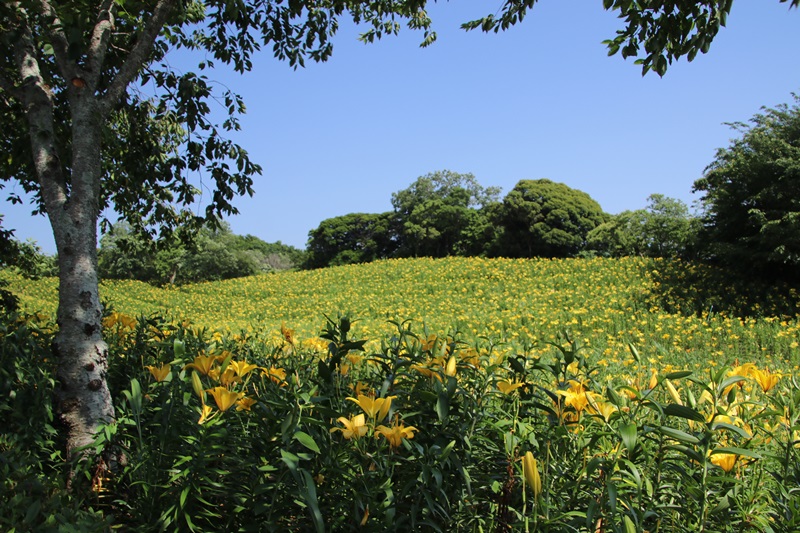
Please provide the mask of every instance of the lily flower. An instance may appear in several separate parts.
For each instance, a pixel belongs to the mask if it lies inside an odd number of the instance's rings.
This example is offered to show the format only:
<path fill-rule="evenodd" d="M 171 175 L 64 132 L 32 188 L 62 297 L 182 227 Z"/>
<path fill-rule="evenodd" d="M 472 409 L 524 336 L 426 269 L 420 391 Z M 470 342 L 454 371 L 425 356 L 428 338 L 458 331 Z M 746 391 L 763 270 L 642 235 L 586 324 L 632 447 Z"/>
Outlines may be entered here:
<path fill-rule="evenodd" d="M 257 365 L 248 363 L 245 361 L 231 361 L 228 366 L 228 369 L 231 369 L 238 377 L 242 378 L 251 371 L 257 368 Z"/>
<path fill-rule="evenodd" d="M 375 439 L 381 435 L 385 437 L 389 443 L 391 448 L 398 448 L 401 444 L 403 439 L 413 439 L 415 431 L 419 430 L 412 426 L 406 426 L 395 418 L 395 421 L 391 427 L 380 425 L 376 427 Z"/>
<path fill-rule="evenodd" d="M 587 411 L 591 414 L 601 416 L 606 422 L 610 421 L 611 416 L 619 410 L 618 407 L 610 402 L 602 401 L 597 401 L 593 395 L 589 395 L 588 399 L 589 399 Z"/>
<path fill-rule="evenodd" d="M 256 399 L 244 396 L 236 401 L 236 410 L 239 411 L 245 410 L 250 412 L 250 408 L 258 401 Z"/>
<path fill-rule="evenodd" d="M 218 360 L 217 356 L 205 355 L 199 355 L 195 357 L 194 362 L 185 365 L 184 369 L 188 369 L 191 368 L 196 370 L 205 375 L 209 375 L 213 365 Z"/>
<path fill-rule="evenodd" d="M 340 427 L 331 428 L 329 432 L 341 431 L 345 439 L 357 439 L 365 435 L 368 430 L 365 419 L 364 414 L 360 414 L 349 417 L 349 419 L 345 417 L 340 417 L 336 420 L 345 427 L 339 428 Z"/>
<path fill-rule="evenodd" d="M 582 384 L 574 380 L 570 380 L 570 386 L 565 390 L 557 390 L 557 394 L 563 397 L 565 405 L 573 408 L 576 412 L 581 413 L 586 407 L 588 403 L 587 392 Z"/>
<path fill-rule="evenodd" d="M 237 383 L 241 383 L 242 379 L 235 371 L 229 366 L 222 374 L 218 376 L 218 380 L 220 384 L 226 387 Z"/>
<path fill-rule="evenodd" d="M 524 386 L 525 382 L 513 382 L 509 380 L 501 380 L 495 383 L 500 392 L 507 395 L 510 394 L 518 388 Z"/>
<path fill-rule="evenodd" d="M 212 389 L 207 389 L 207 392 L 212 395 L 220 411 L 224 412 L 234 405 L 238 399 L 243 395 L 236 392 L 230 391 L 224 387 L 220 386 Z"/>
<path fill-rule="evenodd" d="M 161 382 L 165 381 L 170 374 L 171 368 L 171 364 L 163 364 L 158 367 L 152 366 L 146 366 L 145 368 L 150 372 L 153 377 L 157 382 Z"/>
<path fill-rule="evenodd" d="M 710 456 L 710 460 L 714 465 L 718 466 L 723 469 L 726 473 L 731 471 L 734 467 L 737 460 L 738 456 L 737 454 L 729 453 L 712 453 Z"/>
<path fill-rule="evenodd" d="M 196 371 L 192 373 L 192 383 L 193 389 L 196 395 L 200 398 L 203 403 L 205 403 L 205 392 L 201 381 L 198 373 Z"/>
<path fill-rule="evenodd" d="M 347 399 L 359 405 L 370 418 L 379 421 L 383 420 L 387 415 L 390 409 L 392 400 L 397 396 L 391 396 L 384 398 L 375 398 L 361 394 L 357 398 L 348 397 Z"/>
<path fill-rule="evenodd" d="M 781 378 L 781 374 L 773 374 L 767 369 L 763 370 L 763 371 L 757 368 L 753 368 L 750 375 L 760 386 L 763 392 L 769 392 L 778 382 Z"/>
<path fill-rule="evenodd" d="M 212 408 L 206 404 L 202 404 L 201 411 L 201 415 L 198 421 L 198 424 L 201 425 L 210 418 L 210 417 L 212 413 Z"/>
<path fill-rule="evenodd" d="M 446 365 L 444 373 L 448 376 L 455 377 L 457 368 L 457 361 L 455 356 L 451 356 L 448 361 Z"/>
<path fill-rule="evenodd" d="M 536 498 L 542 493 L 542 484 L 540 474 L 539 474 L 537 461 L 533 456 L 532 452 L 528 451 L 522 458 L 523 476 L 525 481 L 532 490 L 535 498 Z"/>
<path fill-rule="evenodd" d="M 272 366 L 268 369 L 262 371 L 262 375 L 266 376 L 275 383 L 281 386 L 286 386 L 286 370 Z"/>
<path fill-rule="evenodd" d="M 668 392 L 671 397 L 675 403 L 682 406 L 683 404 L 682 400 L 677 390 L 673 384 L 669 379 L 665 379 L 664 382 L 666 386 Z"/>

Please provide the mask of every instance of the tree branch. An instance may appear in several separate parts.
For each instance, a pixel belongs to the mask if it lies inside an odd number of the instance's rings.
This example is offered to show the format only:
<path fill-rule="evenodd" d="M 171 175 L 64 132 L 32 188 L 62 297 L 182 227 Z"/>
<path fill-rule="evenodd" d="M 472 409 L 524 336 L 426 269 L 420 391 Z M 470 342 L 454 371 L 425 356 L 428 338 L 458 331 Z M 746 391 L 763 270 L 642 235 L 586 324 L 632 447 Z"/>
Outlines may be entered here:
<path fill-rule="evenodd" d="M 177 4 L 179 0 L 159 0 L 151 16 L 126 60 L 112 81 L 107 92 L 100 102 L 100 111 L 103 116 L 107 115 L 124 94 L 129 84 L 136 78 L 152 51 L 155 41 L 162 29 L 170 12 Z"/>
<path fill-rule="evenodd" d="M 100 7 L 97 20 L 93 30 L 88 51 L 86 82 L 91 88 L 95 88 L 103 67 L 111 33 L 115 27 L 116 9 L 116 3 L 112 0 L 105 0 Z"/>
<path fill-rule="evenodd" d="M 46 209 L 53 222 L 54 231 L 58 231 L 58 220 L 52 218 L 61 216 L 63 209 L 59 209 L 69 200 L 62 165 L 59 158 L 54 127 L 53 98 L 51 90 L 44 81 L 39 67 L 36 44 L 24 8 L 19 8 L 20 37 L 15 46 L 15 58 L 21 82 L 20 87 L 16 88 L 25 111 L 29 128 L 33 162 Z"/>
<path fill-rule="evenodd" d="M 70 60 L 68 54 L 68 41 L 63 30 L 63 24 L 49 0 L 39 0 L 36 4 L 39 13 L 48 20 L 45 26 L 47 34 L 50 38 L 57 64 L 62 76 L 68 82 L 77 76 L 77 66 L 74 61 Z"/>

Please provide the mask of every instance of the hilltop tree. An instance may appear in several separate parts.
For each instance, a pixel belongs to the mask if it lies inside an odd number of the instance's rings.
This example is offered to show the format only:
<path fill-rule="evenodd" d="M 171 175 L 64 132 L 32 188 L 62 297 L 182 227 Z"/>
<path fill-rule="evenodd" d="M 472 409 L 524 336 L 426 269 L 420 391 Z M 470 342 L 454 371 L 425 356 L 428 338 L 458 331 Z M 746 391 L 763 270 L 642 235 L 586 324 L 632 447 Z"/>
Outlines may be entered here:
<path fill-rule="evenodd" d="M 452 255 L 462 255 L 477 246 L 469 236 L 480 234 L 485 225 L 485 215 L 481 208 L 497 201 L 500 188 L 493 187 L 483 188 L 471 173 L 464 174 L 443 170 L 421 176 L 407 188 L 392 194 L 392 202 L 400 230 L 400 255 L 442 257 Z"/>
<path fill-rule="evenodd" d="M 522 180 L 507 194 L 497 212 L 497 221 L 502 230 L 499 240 L 499 254 L 511 257 L 571 257 L 577 255 L 585 246 L 588 233 L 605 221 L 606 217 L 599 204 L 586 193 L 546 179 Z"/>
<path fill-rule="evenodd" d="M 706 243 L 706 252 L 711 258 L 749 274 L 756 274 L 770 277 L 779 276 L 800 279 L 800 174 L 800 95 L 794 95 L 794 106 L 784 104 L 755 115 L 748 124 L 738 123 L 731 125 L 741 133 L 741 138 L 733 140 L 730 147 L 718 150 L 715 160 L 707 167 L 704 177 L 694 183 L 695 190 L 704 193 L 702 200 L 705 210 L 700 241 Z"/>
<path fill-rule="evenodd" d="M 97 283 L 97 221 L 105 207 L 111 207 L 138 232 L 154 235 L 181 224 L 196 224 L 234 212 L 233 197 L 252 193 L 252 177 L 261 170 L 240 147 L 225 139 L 223 132 L 238 129 L 236 115 L 244 110 L 242 101 L 230 91 L 219 96 L 228 117 L 219 126 L 209 118 L 213 96 L 207 77 L 190 72 L 176 73 L 162 62 L 168 50 L 180 47 L 205 51 L 200 71 L 220 61 L 243 73 L 251 68 L 253 53 L 268 45 L 276 57 L 301 67 L 307 59 L 324 62 L 332 53 L 330 39 L 345 14 L 368 28 L 362 39 L 368 42 L 399 30 L 399 20 L 424 31 L 423 45 L 435 40 L 423 0 L 332 1 L 172 0 L 13 0 L 0 3 L 0 121 L 0 143 L 7 157 L 0 158 L 0 180 L 16 179 L 50 220 L 58 253 L 59 271 L 58 334 L 53 345 L 59 361 L 57 399 L 60 415 L 68 430 L 68 452 L 89 444 L 102 424 L 115 419 L 105 377 L 107 352 L 100 325 L 102 312 Z M 698 17 L 713 7 L 712 14 L 729 12 L 731 2 L 681 2 L 680 9 L 670 4 L 669 18 L 648 19 L 650 11 L 664 9 L 664 2 L 629 2 L 605 1 L 605 7 L 627 15 L 626 47 L 656 42 L 677 56 L 702 48 L 716 35 L 717 19 Z M 504 28 L 520 19 L 536 0 L 506 0 L 499 20 L 489 17 L 466 27 Z M 189 182 L 188 172 L 208 175 L 214 189 L 202 217 L 180 208 L 194 201 L 199 191 Z M 662 73 L 660 55 L 651 54 L 643 60 Z M 137 88 L 152 83 L 158 95 L 148 99 Z M 686 53 L 684 27 L 695 29 L 690 50 Z"/>
<path fill-rule="evenodd" d="M 393 226 L 393 214 L 389 212 L 380 214 L 354 213 L 323 220 L 317 228 L 309 232 L 305 268 L 316 268 L 368 262 L 393 256 L 396 246 L 396 236 Z"/>
<path fill-rule="evenodd" d="M 619 256 L 642 255 L 652 257 L 670 257 L 685 256 L 688 249 L 693 243 L 697 228 L 697 222 L 684 202 L 658 194 L 653 194 L 648 197 L 648 204 L 646 208 L 633 211 L 625 211 L 610 217 L 609 220 L 591 230 L 587 237 L 588 248 L 606 256 L 621 257 Z"/>

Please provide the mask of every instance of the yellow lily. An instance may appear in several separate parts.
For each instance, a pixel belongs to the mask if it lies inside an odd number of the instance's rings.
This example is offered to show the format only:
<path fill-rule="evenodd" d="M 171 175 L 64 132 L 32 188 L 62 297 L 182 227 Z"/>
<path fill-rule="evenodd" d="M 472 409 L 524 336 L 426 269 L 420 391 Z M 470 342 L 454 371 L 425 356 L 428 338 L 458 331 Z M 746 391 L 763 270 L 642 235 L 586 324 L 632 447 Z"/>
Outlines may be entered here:
<path fill-rule="evenodd" d="M 730 472 L 734 467 L 738 458 L 738 454 L 726 453 L 715 453 L 710 455 L 710 461 L 715 465 L 720 467 L 726 472 Z"/>
<path fill-rule="evenodd" d="M 224 387 L 221 386 L 205 390 L 212 395 L 220 411 L 224 412 L 234 405 L 238 399 L 242 396 L 242 394 L 231 391 Z"/>
<path fill-rule="evenodd" d="M 349 417 L 349 419 L 345 417 L 340 417 L 336 420 L 345 427 L 339 428 L 340 427 L 331 428 L 329 432 L 341 431 L 345 439 L 357 439 L 365 435 L 368 430 L 365 419 L 364 414 L 360 414 Z"/>
<path fill-rule="evenodd" d="M 238 399 L 236 403 L 236 410 L 239 411 L 245 410 L 250 412 L 250 408 L 258 401 L 256 399 L 248 397 L 243 397 Z"/>
<path fill-rule="evenodd" d="M 199 355 L 195 357 L 194 362 L 185 365 L 184 369 L 188 369 L 191 368 L 196 370 L 205 375 L 209 375 L 210 372 L 214 364 L 217 360 L 217 356 L 205 355 Z"/>
<path fill-rule="evenodd" d="M 448 376 L 455 377 L 457 368 L 457 361 L 455 356 L 451 356 L 448 361 L 446 365 L 444 373 Z"/>
<path fill-rule="evenodd" d="M 657 370 L 653 369 L 651 371 L 651 377 L 648 384 L 648 389 L 653 389 L 657 386 L 658 382 Z"/>
<path fill-rule="evenodd" d="M 764 393 L 769 392 L 778 382 L 781 378 L 781 374 L 773 374 L 767 369 L 763 370 L 763 371 L 757 368 L 753 368 L 750 375 L 759 385 Z"/>
<path fill-rule="evenodd" d="M 671 397 L 675 403 L 679 405 L 683 405 L 681 398 L 677 390 L 673 384 L 669 379 L 665 379 L 664 382 L 666 386 L 668 392 Z"/>
<path fill-rule="evenodd" d="M 415 431 L 419 430 L 412 426 L 406 426 L 395 418 L 395 421 L 391 427 L 380 425 L 376 427 L 375 439 L 382 435 L 389 443 L 391 448 L 398 448 L 401 444 L 403 439 L 413 439 Z"/>
<path fill-rule="evenodd" d="M 152 366 L 146 366 L 145 368 L 150 372 L 153 377 L 157 382 L 161 382 L 165 381 L 170 374 L 171 370 L 171 364 L 163 364 L 158 367 Z"/>
<path fill-rule="evenodd" d="M 384 398 L 375 398 L 361 394 L 357 398 L 348 397 L 347 399 L 359 405 L 370 418 L 379 421 L 383 420 L 387 415 L 390 409 L 392 400 L 397 396 L 391 396 Z"/>
<path fill-rule="evenodd" d="M 540 474 L 539 474 L 537 461 L 533 456 L 532 452 L 528 451 L 522 458 L 523 476 L 525 481 L 532 490 L 535 498 L 536 498 L 542 493 L 542 484 Z"/>
<path fill-rule="evenodd" d="M 522 387 L 524 384 L 524 382 L 514 382 L 507 380 L 501 380 L 495 383 L 500 392 L 507 395 L 510 394 L 518 388 Z"/>
<path fill-rule="evenodd" d="M 587 392 L 582 384 L 571 379 L 569 389 L 556 391 L 558 395 L 564 397 L 564 404 L 571 407 L 580 414 L 585 409 L 588 403 Z"/>
<path fill-rule="evenodd" d="M 263 375 L 270 378 L 273 382 L 281 386 L 286 386 L 286 370 L 272 366 L 270 368 L 263 371 L 262 372 Z"/>
<path fill-rule="evenodd" d="M 212 408 L 206 404 L 202 404 L 201 411 L 201 415 L 198 421 L 198 424 L 202 425 L 203 423 L 209 419 L 212 413 Z"/>
<path fill-rule="evenodd" d="M 248 363 L 245 361 L 231 361 L 228 366 L 228 369 L 232 369 L 232 371 L 236 373 L 236 375 L 242 378 L 251 371 L 257 368 L 257 365 Z"/>
<path fill-rule="evenodd" d="M 619 410 L 617 406 L 609 402 L 603 401 L 597 401 L 593 395 L 589 395 L 588 398 L 589 401 L 587 411 L 591 414 L 600 416 L 607 422 L 609 422 L 611 415 Z"/>
<path fill-rule="evenodd" d="M 236 383 L 241 383 L 242 379 L 235 371 L 235 370 L 228 366 L 225 371 L 217 378 L 221 385 L 228 387 Z"/>
<path fill-rule="evenodd" d="M 198 373 L 196 371 L 192 373 L 192 383 L 193 389 L 195 393 L 201 400 L 201 402 L 205 403 L 205 392 L 201 381 Z"/>

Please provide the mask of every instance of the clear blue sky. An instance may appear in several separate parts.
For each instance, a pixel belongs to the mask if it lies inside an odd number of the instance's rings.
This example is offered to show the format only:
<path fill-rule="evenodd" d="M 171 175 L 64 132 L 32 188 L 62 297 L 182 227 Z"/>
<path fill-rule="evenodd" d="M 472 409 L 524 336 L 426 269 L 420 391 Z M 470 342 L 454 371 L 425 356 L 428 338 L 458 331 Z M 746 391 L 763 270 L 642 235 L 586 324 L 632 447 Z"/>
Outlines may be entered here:
<path fill-rule="evenodd" d="M 692 203 L 691 187 L 719 148 L 727 146 L 736 133 L 723 123 L 747 120 L 761 108 L 791 101 L 791 92 L 800 92 L 800 13 L 775 0 L 737 0 L 728 21 L 706 55 L 673 64 L 663 79 L 651 73 L 643 78 L 639 67 L 617 56 L 609 57 L 600 41 L 612 37 L 621 23 L 596 0 L 541 0 L 522 23 L 499 35 L 460 31 L 459 24 L 497 10 L 502 1 L 461 0 L 431 5 L 430 13 L 439 37 L 434 45 L 420 50 L 421 34 L 408 31 L 367 46 L 355 40 L 359 30 L 345 23 L 335 38 L 333 59 L 295 71 L 266 52 L 257 57 L 252 72 L 243 76 L 220 70 L 210 75 L 241 94 L 248 108 L 235 138 L 265 170 L 255 181 L 255 197 L 236 199 L 241 214 L 230 219 L 233 231 L 304 248 L 308 235 L 323 219 L 355 212 L 381 212 L 391 210 L 391 193 L 408 187 L 418 176 L 441 169 L 473 173 L 483 186 L 501 186 L 503 196 L 521 179 L 547 178 L 587 192 L 609 213 L 644 207 L 649 194 L 660 193 Z M 29 216 L 30 209 L 3 204 L 4 227 L 15 229 L 18 239 L 34 238 L 48 254 L 55 251 L 46 218 Z"/>

